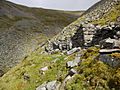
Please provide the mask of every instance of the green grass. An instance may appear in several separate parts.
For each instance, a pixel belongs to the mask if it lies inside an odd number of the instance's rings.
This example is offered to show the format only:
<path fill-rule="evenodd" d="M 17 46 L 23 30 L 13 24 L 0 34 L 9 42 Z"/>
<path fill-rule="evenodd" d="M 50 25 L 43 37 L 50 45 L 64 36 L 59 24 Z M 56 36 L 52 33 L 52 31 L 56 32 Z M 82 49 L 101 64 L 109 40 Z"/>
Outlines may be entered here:
<path fill-rule="evenodd" d="M 15 67 L 13 68 L 1 78 L 0 79 L 0 90 L 35 90 L 36 87 L 46 82 L 52 81 L 53 80 L 57 80 L 61 82 L 64 80 L 69 70 L 70 69 L 66 68 L 66 62 L 73 60 L 74 60 L 76 53 L 69 56 L 64 55 L 60 53 L 57 53 L 52 55 L 44 54 L 40 54 L 42 50 L 40 49 L 38 49 L 29 56 L 26 58 L 19 64 Z M 100 61 L 99 60 L 98 55 L 99 57 L 99 52 L 98 54 L 99 49 L 95 47 L 92 47 L 80 53 L 82 53 L 81 61 L 82 60 L 81 64 L 78 66 L 73 69 L 75 69 L 77 70 L 79 74 L 75 75 L 72 79 L 72 80 L 66 82 L 65 89 L 68 90 L 110 90 L 110 88 L 111 84 L 115 84 L 112 86 L 117 90 L 116 88 L 119 87 L 120 83 L 120 68 L 113 68 Z M 46 67 L 44 66 L 48 66 L 49 69 L 43 74 L 40 70 L 42 67 Z M 24 74 L 26 74 L 30 77 L 29 80 L 25 80 L 24 78 Z M 114 56 L 118 56 L 118 54 L 116 55 L 111 54 Z M 52 61 L 56 60 L 57 59 L 56 63 Z"/>
<path fill-rule="evenodd" d="M 25 59 L 18 65 L 12 69 L 7 73 L 0 79 L 0 90 L 35 90 L 36 87 L 45 82 L 52 81 L 52 80 L 56 80 L 56 79 L 60 81 L 62 81 L 65 77 L 66 73 L 67 75 L 68 69 L 66 67 L 66 63 L 68 60 L 64 60 L 64 58 L 67 56 L 59 54 L 49 55 L 40 55 L 40 51 L 42 50 L 37 50 L 37 51 L 33 53 L 28 57 Z M 44 67 L 47 66 L 49 67 L 49 70 L 44 73 L 46 74 L 43 74 L 39 72 L 40 68 Z M 28 74 L 30 78 L 30 80 L 29 81 L 25 80 L 24 81 L 23 74 Z M 68 56 L 69 60 L 70 60 L 73 59 L 73 56 Z M 55 63 L 51 62 L 54 61 L 56 59 L 57 59 L 59 60 Z"/>
<path fill-rule="evenodd" d="M 66 62 L 72 60 L 74 60 L 76 53 L 72 55 L 68 56 L 58 53 L 51 55 L 45 54 L 41 54 L 42 49 L 38 49 L 32 53 L 23 60 L 16 66 L 9 71 L 2 77 L 0 79 L 0 90 L 35 90 L 36 87 L 44 83 L 44 82 L 48 82 L 53 80 L 57 80 L 61 82 L 65 79 L 65 77 L 67 74 L 69 69 L 67 68 L 66 67 Z M 67 90 L 108 90 L 112 89 L 109 87 L 111 87 L 117 90 L 117 89 L 120 85 L 120 68 L 112 68 L 99 60 L 98 55 L 99 57 L 99 49 L 95 47 L 92 47 L 84 51 L 82 51 L 83 54 L 81 58 L 82 61 L 80 65 L 74 68 L 75 69 L 77 70 L 79 74 L 75 75 L 72 80 L 67 82 L 65 88 Z M 64 12 L 56 11 L 58 12 L 52 13 L 55 11 L 48 11 L 47 13 L 43 13 L 47 11 L 46 10 L 42 10 L 40 11 L 37 9 L 26 9 L 26 7 L 22 8 L 21 6 L 17 7 L 28 12 L 33 12 L 35 11 L 34 15 L 40 20 L 41 20 L 43 24 L 49 28 L 54 25 L 56 26 L 56 22 L 62 25 L 63 23 L 63 26 L 68 24 L 68 23 L 72 22 L 70 18 L 68 15 L 69 13 L 65 14 L 69 17 L 67 17 L 62 13 Z M 119 16 L 120 12 L 119 13 L 120 5 L 118 5 L 114 8 L 112 8 L 110 12 L 109 12 L 105 15 L 98 21 L 99 20 L 91 22 L 95 24 L 99 24 L 103 25 L 109 22 L 115 21 L 118 16 Z M 46 67 L 44 66 L 48 66 L 49 69 L 43 74 L 40 70 L 42 67 Z M 44 37 L 38 37 L 39 44 L 40 43 L 45 40 L 43 38 L 48 39 Z M 76 20 L 73 24 L 79 24 L 79 22 L 78 21 L 84 20 L 83 16 L 81 19 L 80 17 L 77 22 Z M 117 54 L 112 54 L 112 56 L 119 59 L 119 53 L 115 53 Z M 11 26 L 12 23 L 13 25 L 13 20 L 11 24 L 9 19 L 6 26 L 3 27 Z M 28 75 L 29 79 L 27 80 L 24 79 L 24 74 Z M 15 18 L 14 22 L 21 20 L 20 18 L 16 19 Z M 53 62 L 53 61 L 57 59 L 59 61 Z M 70 22 L 66 22 L 69 20 L 70 19 Z M 51 18 L 54 16 L 56 18 Z M 59 12 L 59 16 L 57 15 L 58 13 Z M 41 26 L 38 28 L 41 29 Z M 1 23 L 1 25 L 5 25 L 3 24 Z M 43 18 L 44 15 L 44 20 Z"/>
<path fill-rule="evenodd" d="M 81 64 L 77 68 L 77 69 L 79 73 L 79 74 L 74 76 L 72 80 L 69 82 L 67 82 L 66 89 L 67 90 L 111 90 L 111 85 L 115 90 L 119 90 L 118 88 L 120 84 L 120 68 L 115 69 L 113 68 L 112 68 L 104 63 L 100 61 L 99 61 L 98 57 L 99 55 L 98 50 L 100 49 L 98 49 L 94 47 L 94 48 L 92 47 L 85 51 L 82 57 L 82 61 L 83 60 Z"/>

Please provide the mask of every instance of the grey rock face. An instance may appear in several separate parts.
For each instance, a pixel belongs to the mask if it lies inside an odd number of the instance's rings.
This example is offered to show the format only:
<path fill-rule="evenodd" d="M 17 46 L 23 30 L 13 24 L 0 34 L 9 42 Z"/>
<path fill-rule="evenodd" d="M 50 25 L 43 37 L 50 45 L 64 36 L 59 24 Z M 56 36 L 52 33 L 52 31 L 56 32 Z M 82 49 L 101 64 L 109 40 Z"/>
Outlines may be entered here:
<path fill-rule="evenodd" d="M 81 50 L 81 48 L 79 46 L 78 48 L 74 48 L 69 51 L 67 51 L 67 55 L 70 55 L 76 52 Z"/>
<path fill-rule="evenodd" d="M 115 1 L 116 0 L 100 0 L 100 1 L 87 10 L 86 13 L 85 18 L 88 19 L 89 17 L 89 21 L 94 20 L 100 19 L 102 16 L 112 8 L 112 6 L 119 2 L 119 0 Z"/>
<path fill-rule="evenodd" d="M 120 60 L 113 58 L 107 54 L 101 54 L 99 58 L 99 60 L 111 66 L 112 67 L 116 67 L 120 66 Z"/>
<path fill-rule="evenodd" d="M 69 34 L 65 34 L 65 36 L 61 37 L 57 37 L 48 42 L 48 45 L 45 47 L 46 51 L 51 52 L 56 50 L 54 49 L 59 49 L 61 51 L 67 50 L 68 51 L 72 49 L 73 48 L 82 47 L 84 44 L 84 39 L 82 38 L 84 38 L 83 34 L 84 36 L 82 28 L 80 26 L 75 34 L 74 32 L 72 36 L 67 35 Z M 61 34 L 63 33 L 62 31 Z"/>
<path fill-rule="evenodd" d="M 24 32 L 10 29 L 10 30 L 2 32 L 0 32 L 0 69 L 3 69 L 4 66 L 4 70 L 6 67 L 7 69 L 12 67 L 14 66 L 22 59 L 26 56 L 28 55 L 28 53 L 32 51 L 36 48 L 37 42 L 36 40 L 31 39 L 29 39 L 35 35 L 30 34 L 32 33 L 27 33 L 26 31 Z"/>
<path fill-rule="evenodd" d="M 48 82 L 46 86 L 47 90 L 58 90 L 59 85 L 58 85 L 57 81 L 51 81 L 53 82 Z"/>
<path fill-rule="evenodd" d="M 39 73 L 42 74 L 46 74 L 44 73 L 48 70 L 48 66 L 42 68 L 40 68 Z"/>
<path fill-rule="evenodd" d="M 47 71 L 48 69 L 48 67 L 47 66 L 40 69 L 42 71 Z"/>
<path fill-rule="evenodd" d="M 68 61 L 67 63 L 67 67 L 71 67 L 70 68 L 74 67 L 78 65 L 76 62 L 72 61 Z"/>
<path fill-rule="evenodd" d="M 118 40 L 119 41 L 119 37 L 117 36 L 117 33 L 120 30 L 120 26 L 119 25 L 118 26 L 116 25 L 114 27 L 112 27 L 108 25 L 108 26 L 105 26 L 100 29 L 96 30 L 96 33 L 94 34 L 94 36 L 93 36 L 93 40 L 92 40 L 91 45 L 99 45 L 100 43 L 102 43 L 102 39 L 105 42 L 106 39 L 106 42 L 109 42 L 109 45 L 111 43 L 112 44 L 115 38 L 115 43 L 118 43 L 116 42 Z M 111 40 L 108 40 L 108 38 L 111 38 Z M 109 27 L 110 27 L 110 28 Z M 112 40 L 112 41 L 111 41 Z"/>
<path fill-rule="evenodd" d="M 80 57 L 76 57 L 75 60 L 72 61 L 68 61 L 66 64 L 68 68 L 72 68 L 79 65 L 80 61 Z"/>
<path fill-rule="evenodd" d="M 111 49 L 116 48 L 120 48 L 120 40 L 113 39 L 109 38 L 106 39 L 101 41 L 100 42 L 100 48 Z"/>
<path fill-rule="evenodd" d="M 36 88 L 36 90 L 58 90 L 60 85 L 61 84 L 56 81 L 50 81 L 52 82 L 45 83 Z"/>
<path fill-rule="evenodd" d="M 107 54 L 111 53 L 120 52 L 120 49 L 102 49 L 98 52 L 103 53 L 109 53 Z"/>
<path fill-rule="evenodd" d="M 69 38 L 64 39 L 66 40 L 61 40 L 57 38 L 54 40 L 52 41 L 54 42 L 51 41 L 52 44 L 48 44 L 47 48 L 48 46 L 48 49 L 50 45 L 51 48 L 47 51 L 55 51 L 57 49 L 62 50 L 60 51 L 67 50 L 67 54 L 69 54 L 69 55 L 73 53 L 74 53 L 75 48 L 78 47 L 87 47 L 102 44 L 100 45 L 104 47 L 105 46 L 105 48 L 112 48 L 112 46 L 114 47 L 118 47 L 120 46 L 119 43 L 120 42 L 119 37 L 120 26 L 119 25 L 114 23 L 114 24 L 107 25 L 101 26 L 98 27 L 98 25 L 94 25 L 89 23 L 83 23 L 82 27 L 81 25 L 80 27 L 81 27 L 78 31 L 74 33 L 74 35 Z M 109 41 L 108 38 L 111 38 Z M 105 45 L 103 45 L 104 43 Z M 71 49 L 72 48 L 74 49 Z"/>

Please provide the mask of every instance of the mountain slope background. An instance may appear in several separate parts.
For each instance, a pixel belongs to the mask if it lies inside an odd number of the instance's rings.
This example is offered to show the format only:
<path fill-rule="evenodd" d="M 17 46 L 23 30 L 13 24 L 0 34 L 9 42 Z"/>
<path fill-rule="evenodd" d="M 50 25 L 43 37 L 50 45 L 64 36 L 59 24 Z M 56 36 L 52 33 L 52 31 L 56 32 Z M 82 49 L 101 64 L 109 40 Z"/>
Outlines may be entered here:
<path fill-rule="evenodd" d="M 49 53 L 42 53 L 45 51 L 41 49 L 42 48 L 37 49 L 27 57 L 20 63 L 9 71 L 2 77 L 0 79 L 0 89 L 3 90 L 39 90 L 43 89 L 47 90 L 51 90 L 51 88 L 54 90 L 67 90 L 120 90 L 120 52 L 114 52 L 106 54 L 100 52 L 101 47 L 100 49 L 99 41 L 109 38 L 115 39 L 117 35 L 116 31 L 119 32 L 120 30 L 120 25 L 119 27 L 120 21 L 119 17 L 120 13 L 120 1 L 118 0 L 102 0 L 93 6 L 83 14 L 80 18 L 69 25 L 63 29 L 63 31 L 58 34 L 50 40 L 49 41 L 45 46 L 48 52 Z M 95 39 L 96 41 L 92 40 L 92 41 L 89 40 L 90 42 L 95 41 L 89 46 L 88 46 L 86 38 L 82 38 L 86 36 L 89 37 L 89 35 L 96 36 Z M 67 42 L 69 43 L 69 39 L 72 39 L 73 45 L 71 49 L 70 49 L 65 48 L 71 45 L 67 44 Z M 59 45 L 59 43 L 61 47 L 63 44 L 63 49 L 61 49 L 56 45 Z M 117 38 L 118 42 L 120 39 L 120 33 Z M 114 49 L 115 48 L 110 48 L 108 50 Z M 114 64 L 118 66 L 116 68 Z M 117 49 L 120 50 L 119 46 Z M 77 51 L 73 52 L 75 51 L 77 47 Z"/>
<path fill-rule="evenodd" d="M 38 47 L 44 44 L 45 43 L 47 39 L 52 37 L 62 30 L 62 29 L 80 16 L 82 12 L 70 12 L 51 10 L 36 8 L 31 8 L 24 6 L 18 5 L 4 0 L 0 0 L 0 69 L 6 72 L 10 67 L 12 67 L 22 60 L 22 59 L 33 51 Z"/>

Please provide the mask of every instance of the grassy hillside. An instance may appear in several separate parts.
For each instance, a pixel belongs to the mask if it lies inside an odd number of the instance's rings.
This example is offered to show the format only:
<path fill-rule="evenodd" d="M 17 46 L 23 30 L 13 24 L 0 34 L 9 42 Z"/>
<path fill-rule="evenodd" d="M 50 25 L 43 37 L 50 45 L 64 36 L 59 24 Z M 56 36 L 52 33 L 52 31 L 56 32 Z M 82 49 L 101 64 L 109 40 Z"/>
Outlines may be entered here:
<path fill-rule="evenodd" d="M 78 66 L 73 68 L 79 72 L 79 74 L 75 75 L 72 80 L 66 82 L 66 84 L 64 88 L 65 89 L 63 89 L 62 85 L 60 90 L 95 90 L 95 89 L 100 90 L 111 90 L 111 88 L 114 88 L 115 90 L 119 90 L 120 80 L 119 75 L 120 71 L 119 68 L 113 68 L 106 64 L 101 61 L 99 61 L 97 57 L 99 57 L 99 52 L 98 54 L 99 49 L 95 47 L 92 47 L 87 50 L 84 50 L 80 52 L 69 55 L 69 56 L 58 53 L 52 55 L 40 54 L 41 50 L 42 49 L 39 49 L 33 53 L 19 64 L 15 67 L 13 68 L 0 79 L 0 90 L 35 90 L 35 88 L 44 83 L 47 82 L 51 81 L 56 80 L 62 83 L 66 77 L 67 73 L 68 75 L 69 68 L 66 67 L 66 63 L 69 61 L 74 60 L 75 56 L 80 53 L 82 54 L 81 60 L 82 60 L 81 64 Z M 41 68 L 45 67 L 48 66 L 48 70 L 47 70 L 44 75 L 40 70 Z M 117 57 L 118 59 L 120 54 L 115 53 L 117 54 L 112 55 Z M 27 76 L 30 78 L 26 79 L 25 80 L 25 76 Z"/>
<path fill-rule="evenodd" d="M 22 59 L 33 51 L 38 47 L 44 44 L 45 43 L 47 39 L 52 37 L 61 31 L 62 29 L 73 21 L 81 15 L 81 12 L 78 12 L 74 14 L 74 12 L 68 12 L 62 11 L 50 10 L 39 8 L 31 8 L 24 6 L 18 5 L 4 0 L 0 0 L 0 69 L 6 71 L 11 67 L 12 67 Z"/>
<path fill-rule="evenodd" d="M 99 53 L 100 48 L 97 47 L 99 46 L 93 46 L 95 47 L 84 48 L 79 51 L 69 55 L 66 54 L 65 51 L 61 52 L 60 51 L 53 54 L 46 53 L 43 49 L 39 48 L 37 49 L 28 56 L 22 60 L 23 61 L 9 71 L 2 77 L 0 79 L 0 90 L 34 90 L 39 86 L 45 83 L 46 82 L 50 82 L 56 80 L 61 83 L 60 89 L 58 90 L 120 90 L 120 64 L 119 62 L 118 67 L 112 67 L 107 63 L 111 61 L 105 62 L 101 61 L 100 59 L 101 53 Z M 51 41 L 60 40 L 65 40 L 67 36 L 68 38 L 70 35 L 70 37 L 74 36 L 75 33 L 79 34 L 78 30 L 80 30 L 81 23 L 83 23 L 83 26 L 87 21 L 88 25 L 90 23 L 98 25 L 107 25 L 111 22 L 119 23 L 117 20 L 120 14 L 120 2 L 115 2 L 114 0 L 110 0 L 106 1 L 107 0 L 102 0 L 96 4 L 92 7 L 77 20 L 63 29 L 64 30 L 51 40 Z M 65 82 L 65 80 L 70 72 L 71 68 L 67 67 L 67 62 L 75 60 L 75 59 L 79 54 L 80 56 L 80 63 L 76 66 L 71 69 L 73 69 L 78 72 L 76 73 L 78 74 L 73 75 L 70 79 Z M 113 60 L 117 60 L 118 63 L 120 60 L 120 53 L 110 53 L 112 54 L 107 54 L 109 59 L 110 58 Z M 48 68 L 49 69 L 43 72 L 40 69 L 47 66 Z M 108 10 L 105 13 L 104 10 Z M 106 61 L 106 57 L 102 57 L 105 59 Z M 115 0 L 118 1 L 120 0 Z"/>

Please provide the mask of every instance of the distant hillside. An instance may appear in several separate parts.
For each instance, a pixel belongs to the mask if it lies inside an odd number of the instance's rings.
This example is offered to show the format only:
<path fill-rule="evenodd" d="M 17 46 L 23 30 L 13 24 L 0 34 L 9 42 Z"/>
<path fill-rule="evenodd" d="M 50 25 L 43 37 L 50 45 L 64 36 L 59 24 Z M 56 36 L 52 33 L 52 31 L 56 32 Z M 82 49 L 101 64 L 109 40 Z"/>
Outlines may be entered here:
<path fill-rule="evenodd" d="M 66 27 L 58 34 L 47 42 L 41 49 L 41 47 L 37 49 L 28 56 L 22 60 L 23 61 L 11 69 L 0 78 L 0 89 L 3 90 L 120 90 L 120 0 L 101 0 L 101 1 L 97 3 L 94 5 L 83 14 L 75 21 Z"/>
<path fill-rule="evenodd" d="M 4 0 L 0 0 L 0 68 L 6 70 L 6 68 L 12 67 L 27 55 L 31 53 L 30 52 L 35 50 L 38 46 L 42 45 L 47 39 L 52 37 L 62 30 L 62 29 L 73 21 L 77 19 L 81 14 L 81 12 L 78 12 L 74 14 L 74 12 L 69 12 L 52 10 L 37 8 L 31 8 L 24 6 L 18 5 Z"/>

